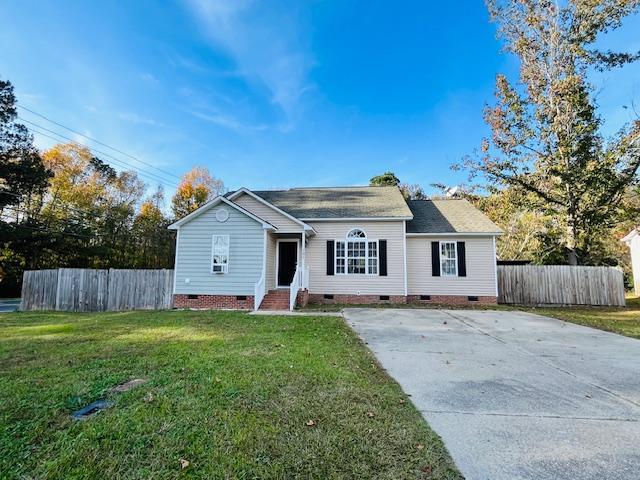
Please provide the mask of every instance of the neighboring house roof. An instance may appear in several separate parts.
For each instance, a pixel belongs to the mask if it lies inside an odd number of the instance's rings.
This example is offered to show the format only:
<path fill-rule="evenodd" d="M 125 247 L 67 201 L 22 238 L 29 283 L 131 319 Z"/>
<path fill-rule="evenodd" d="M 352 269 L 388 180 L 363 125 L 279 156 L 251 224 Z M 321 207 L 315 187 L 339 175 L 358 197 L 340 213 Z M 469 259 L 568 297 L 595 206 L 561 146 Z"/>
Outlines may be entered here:
<path fill-rule="evenodd" d="M 336 219 L 379 219 L 383 218 L 398 219 L 412 219 L 412 214 L 398 188 L 391 186 L 381 186 L 379 187 L 348 187 L 294 188 L 286 190 L 275 190 L 251 191 L 266 201 L 289 214 L 301 220 Z"/>
<path fill-rule="evenodd" d="M 180 219 L 167 227 L 169 229 L 176 230 L 181 226 L 213 207 L 221 203 L 224 203 L 246 215 L 261 224 L 263 228 L 270 230 L 277 230 L 273 225 L 236 204 L 223 196 L 218 196 L 211 201 L 200 207 L 186 216 Z"/>
<path fill-rule="evenodd" d="M 411 200 L 407 202 L 414 216 L 413 220 L 407 222 L 407 234 L 435 234 L 457 233 L 478 234 L 483 233 L 498 234 L 502 233 L 499 227 L 493 223 L 490 219 L 465 199 L 436 199 L 432 200 Z"/>

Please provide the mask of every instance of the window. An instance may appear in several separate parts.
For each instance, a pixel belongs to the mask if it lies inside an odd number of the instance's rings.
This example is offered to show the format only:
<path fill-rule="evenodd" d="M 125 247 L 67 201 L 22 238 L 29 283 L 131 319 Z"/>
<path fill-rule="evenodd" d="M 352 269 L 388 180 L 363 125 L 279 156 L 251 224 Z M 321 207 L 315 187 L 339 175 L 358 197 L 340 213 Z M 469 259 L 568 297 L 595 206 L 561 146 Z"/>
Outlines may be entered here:
<path fill-rule="evenodd" d="M 378 275 L 378 246 L 377 242 L 371 241 L 368 244 L 368 274 Z"/>
<path fill-rule="evenodd" d="M 336 274 L 345 274 L 346 257 L 345 252 L 345 241 L 338 241 L 335 245 L 336 255 L 335 253 L 336 261 L 336 269 L 335 267 Z"/>
<path fill-rule="evenodd" d="M 229 253 L 229 235 L 213 235 L 212 240 L 212 273 L 228 273 Z"/>
<path fill-rule="evenodd" d="M 353 229 L 348 233 L 347 237 L 348 239 L 355 238 L 366 238 L 366 235 L 364 231 L 360 229 Z"/>
<path fill-rule="evenodd" d="M 366 234 L 362 229 L 353 229 L 347 235 L 346 241 L 335 241 L 335 270 L 336 274 L 341 274 L 360 275 L 367 274 L 378 275 L 378 241 L 368 241 Z"/>
<path fill-rule="evenodd" d="M 440 251 L 441 273 L 442 276 L 457 276 L 457 247 L 456 242 L 440 242 Z"/>

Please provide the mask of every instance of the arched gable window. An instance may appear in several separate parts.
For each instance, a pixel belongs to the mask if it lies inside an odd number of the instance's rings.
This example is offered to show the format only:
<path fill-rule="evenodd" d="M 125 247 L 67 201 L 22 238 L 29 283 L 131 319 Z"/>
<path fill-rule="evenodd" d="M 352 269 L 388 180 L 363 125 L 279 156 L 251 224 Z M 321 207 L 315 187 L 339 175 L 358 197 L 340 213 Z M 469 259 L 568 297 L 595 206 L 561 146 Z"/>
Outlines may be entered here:
<path fill-rule="evenodd" d="M 378 240 L 368 240 L 365 231 L 359 228 L 354 228 L 348 232 L 344 241 L 339 240 L 335 242 L 335 270 L 336 274 L 360 275 L 365 274 L 378 275 Z"/>
<path fill-rule="evenodd" d="M 348 232 L 346 239 L 366 238 L 367 237 L 365 232 L 361 229 L 357 228 L 355 228 Z"/>

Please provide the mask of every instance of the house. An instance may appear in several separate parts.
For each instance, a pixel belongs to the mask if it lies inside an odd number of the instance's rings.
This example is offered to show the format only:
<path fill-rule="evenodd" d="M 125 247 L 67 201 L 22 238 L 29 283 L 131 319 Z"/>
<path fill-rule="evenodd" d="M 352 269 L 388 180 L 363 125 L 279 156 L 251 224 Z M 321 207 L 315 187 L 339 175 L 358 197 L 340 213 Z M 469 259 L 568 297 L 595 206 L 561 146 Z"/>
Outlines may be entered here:
<path fill-rule="evenodd" d="M 309 302 L 357 304 L 385 302 L 392 303 L 416 302 L 445 304 L 496 303 L 497 293 L 495 239 L 502 231 L 465 199 L 421 200 L 406 200 L 396 186 L 372 187 L 298 188 L 269 191 L 254 191 L 244 188 L 218 197 L 168 227 L 177 230 L 174 289 L 174 305 L 179 308 L 289 309 Z"/>
<path fill-rule="evenodd" d="M 636 296 L 640 296 L 640 228 L 636 228 L 620 240 L 629 245 L 632 263 L 632 270 L 634 282 L 634 290 Z"/>

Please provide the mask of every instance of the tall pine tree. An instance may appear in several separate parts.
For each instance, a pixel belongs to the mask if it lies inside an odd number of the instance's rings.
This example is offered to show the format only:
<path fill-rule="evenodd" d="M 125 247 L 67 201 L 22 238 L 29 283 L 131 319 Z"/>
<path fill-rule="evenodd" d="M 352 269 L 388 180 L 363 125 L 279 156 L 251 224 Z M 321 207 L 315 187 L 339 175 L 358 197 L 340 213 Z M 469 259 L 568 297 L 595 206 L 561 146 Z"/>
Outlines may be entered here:
<path fill-rule="evenodd" d="M 519 80 L 514 85 L 503 75 L 498 75 L 496 89 L 497 104 L 485 110 L 485 118 L 492 130 L 492 137 L 484 141 L 481 155 L 467 158 L 462 164 L 475 176 L 479 174 L 494 185 L 518 189 L 535 201 L 532 207 L 553 215 L 562 225 L 562 240 L 569 265 L 588 261 L 591 241 L 601 230 L 611 226 L 619 213 L 621 198 L 627 188 L 637 182 L 637 172 L 640 165 L 640 121 L 625 126 L 615 138 L 605 139 L 601 132 L 601 119 L 597 116 L 593 85 L 587 79 L 590 69 L 606 70 L 638 60 L 637 53 L 600 51 L 595 46 L 598 36 L 620 27 L 624 18 L 638 9 L 639 0 L 572 0 L 560 3 L 548 0 L 489 0 L 487 4 L 492 18 L 498 25 L 499 37 L 504 40 L 506 50 L 517 56 L 520 62 Z"/>

